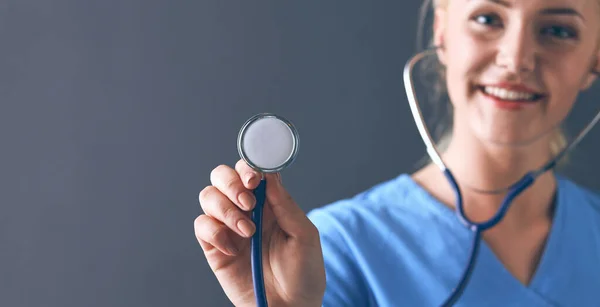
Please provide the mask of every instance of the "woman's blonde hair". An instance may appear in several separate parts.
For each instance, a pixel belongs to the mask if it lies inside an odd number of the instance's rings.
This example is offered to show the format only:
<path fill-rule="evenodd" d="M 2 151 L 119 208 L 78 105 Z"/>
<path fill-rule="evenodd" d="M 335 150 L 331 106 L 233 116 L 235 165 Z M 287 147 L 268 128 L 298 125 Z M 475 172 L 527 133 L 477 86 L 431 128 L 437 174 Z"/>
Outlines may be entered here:
<path fill-rule="evenodd" d="M 452 134 L 453 107 L 448 98 L 445 79 L 445 67 L 438 61 L 437 57 L 429 57 L 424 59 L 421 68 L 422 81 L 428 84 L 433 89 L 429 94 L 428 100 L 434 102 L 434 115 L 437 124 L 433 130 L 433 134 L 437 140 L 438 151 L 442 152 L 446 150 L 451 140 Z M 447 4 L 449 0 L 424 0 L 420 13 L 419 20 L 417 43 L 417 49 L 423 48 L 422 41 L 424 34 L 424 23 L 430 6 L 429 4 L 433 1 L 432 11 L 438 8 L 446 8 Z M 567 138 L 562 129 L 558 128 L 552 132 L 550 144 L 550 151 L 552 156 L 556 156 L 563 149 L 567 146 Z M 434 48 L 433 34 L 427 47 Z M 433 31 L 433 23 L 428 30 Z M 566 162 L 565 156 L 560 162 Z"/>

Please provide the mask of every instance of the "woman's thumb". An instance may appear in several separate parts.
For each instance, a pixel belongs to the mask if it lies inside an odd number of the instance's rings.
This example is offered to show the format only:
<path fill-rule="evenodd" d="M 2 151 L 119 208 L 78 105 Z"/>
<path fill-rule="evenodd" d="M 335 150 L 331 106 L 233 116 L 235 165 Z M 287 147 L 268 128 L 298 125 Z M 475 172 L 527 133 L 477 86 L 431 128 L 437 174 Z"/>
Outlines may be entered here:
<path fill-rule="evenodd" d="M 292 198 L 290 194 L 286 191 L 281 182 L 279 173 L 273 174 L 264 174 L 267 182 L 266 191 L 266 200 L 280 228 L 290 236 L 299 236 L 305 233 L 308 227 L 310 227 L 311 223 L 307 216 Z"/>

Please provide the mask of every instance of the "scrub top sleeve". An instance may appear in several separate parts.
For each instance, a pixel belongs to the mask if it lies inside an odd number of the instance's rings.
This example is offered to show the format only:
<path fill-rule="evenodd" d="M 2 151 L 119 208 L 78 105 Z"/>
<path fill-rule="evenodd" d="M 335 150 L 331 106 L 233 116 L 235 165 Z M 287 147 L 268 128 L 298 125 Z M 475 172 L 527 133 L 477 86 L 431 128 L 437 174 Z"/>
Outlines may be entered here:
<path fill-rule="evenodd" d="M 315 225 L 318 228 L 324 260 L 326 276 L 326 289 L 323 300 L 322 306 L 327 307 L 361 307 L 370 306 L 368 292 L 361 274 L 352 255 L 347 246 L 345 236 L 338 230 L 336 226 L 339 222 L 332 217 L 325 213 L 312 210 L 308 216 Z"/>

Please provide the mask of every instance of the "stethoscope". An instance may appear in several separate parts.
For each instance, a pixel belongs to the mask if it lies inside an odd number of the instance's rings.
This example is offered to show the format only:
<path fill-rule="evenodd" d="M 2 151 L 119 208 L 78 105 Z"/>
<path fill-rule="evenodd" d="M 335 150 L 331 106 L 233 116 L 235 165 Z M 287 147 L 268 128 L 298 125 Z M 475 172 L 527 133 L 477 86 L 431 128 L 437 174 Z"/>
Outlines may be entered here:
<path fill-rule="evenodd" d="M 484 222 L 474 222 L 467 217 L 464 210 L 462 196 L 460 189 L 452 173 L 445 165 L 425 124 L 419 104 L 415 95 L 412 74 L 413 68 L 417 62 L 427 56 L 435 54 L 436 48 L 432 48 L 419 53 L 412 57 L 404 67 L 404 80 L 406 92 L 413 117 L 422 139 L 426 146 L 427 152 L 432 161 L 440 168 L 454 190 L 456 195 L 456 213 L 459 219 L 474 235 L 467 264 L 457 285 L 441 306 L 452 306 L 461 297 L 473 271 L 479 250 L 482 232 L 491 228 L 500 222 L 506 213 L 512 201 L 516 197 L 533 183 L 537 177 L 556 166 L 557 162 L 567 153 L 575 147 L 600 119 L 600 111 L 574 140 L 552 159 L 540 168 L 526 174 L 517 182 L 507 188 L 496 190 L 491 193 L 508 192 L 503 201 L 500 208 L 493 217 Z M 252 168 L 262 173 L 270 173 L 279 172 L 291 164 L 297 156 L 299 145 L 299 138 L 297 130 L 286 118 L 270 113 L 262 113 L 254 116 L 245 122 L 238 135 L 238 151 L 241 157 Z M 255 296 L 258 307 L 268 307 L 267 303 L 262 266 L 262 215 L 266 189 L 266 178 L 263 176 L 259 185 L 253 192 L 256 198 L 256 205 L 252 212 L 252 219 L 257 229 L 251 240 L 251 261 L 253 281 Z"/>
<path fill-rule="evenodd" d="M 240 156 L 249 166 L 262 174 L 279 172 L 290 165 L 296 158 L 299 147 L 299 136 L 297 130 L 292 123 L 285 118 L 271 113 L 261 113 L 252 117 L 245 122 L 238 135 L 237 145 Z M 262 219 L 264 203 L 266 198 L 266 178 L 263 174 L 259 185 L 252 191 L 257 201 L 251 217 L 257 229 L 251 239 L 251 263 L 254 291 L 258 307 L 268 307 L 267 303 L 262 264 Z"/>

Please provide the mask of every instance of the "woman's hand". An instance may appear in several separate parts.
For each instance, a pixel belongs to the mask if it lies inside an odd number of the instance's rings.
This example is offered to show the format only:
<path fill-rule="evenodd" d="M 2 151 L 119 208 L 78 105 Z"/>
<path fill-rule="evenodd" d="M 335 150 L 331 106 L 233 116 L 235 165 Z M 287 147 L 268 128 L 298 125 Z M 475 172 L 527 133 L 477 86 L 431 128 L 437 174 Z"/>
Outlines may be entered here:
<path fill-rule="evenodd" d="M 195 220 L 195 233 L 211 268 L 228 297 L 235 306 L 256 306 L 254 293 L 250 256 L 250 239 L 255 231 L 255 227 L 250 217 L 250 212 L 254 208 L 256 200 L 252 192 L 260 182 L 262 175 L 249 167 L 243 160 L 238 160 L 235 170 L 225 165 L 218 166 L 211 173 L 211 185 L 200 191 L 199 200 L 204 213 Z M 282 186 L 279 174 L 266 174 L 267 186 L 263 215 L 262 254 L 265 289 L 269 306 L 321 306 L 325 288 L 325 272 L 318 230 Z"/>

